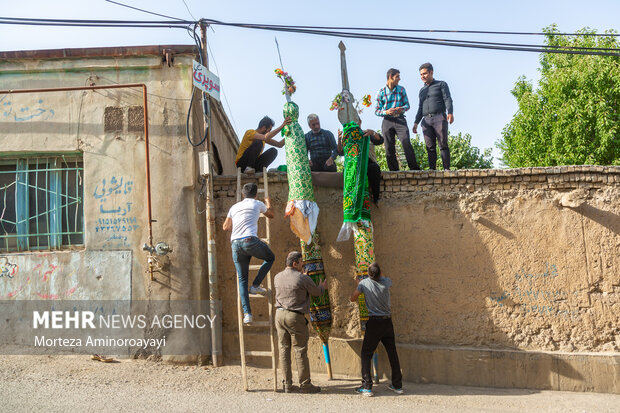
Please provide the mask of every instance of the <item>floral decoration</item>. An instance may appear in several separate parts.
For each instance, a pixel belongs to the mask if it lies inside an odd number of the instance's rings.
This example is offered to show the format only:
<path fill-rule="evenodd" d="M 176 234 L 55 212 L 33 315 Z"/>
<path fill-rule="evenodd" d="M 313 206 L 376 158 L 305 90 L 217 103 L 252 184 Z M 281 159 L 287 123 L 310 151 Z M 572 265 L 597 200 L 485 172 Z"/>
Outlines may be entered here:
<path fill-rule="evenodd" d="M 294 81 L 292 77 L 286 72 L 279 68 L 275 69 L 276 76 L 281 79 L 284 83 L 284 87 L 282 91 L 282 95 L 287 93 L 291 96 L 296 90 L 296 86 Z"/>

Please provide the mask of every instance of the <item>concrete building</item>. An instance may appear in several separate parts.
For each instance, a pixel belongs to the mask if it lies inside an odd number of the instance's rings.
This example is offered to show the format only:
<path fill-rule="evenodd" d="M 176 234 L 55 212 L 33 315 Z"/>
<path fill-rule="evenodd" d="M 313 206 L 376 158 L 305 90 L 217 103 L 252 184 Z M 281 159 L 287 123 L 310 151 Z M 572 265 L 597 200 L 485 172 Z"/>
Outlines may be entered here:
<path fill-rule="evenodd" d="M 198 152 L 205 150 L 205 145 L 191 146 L 186 136 L 186 123 L 192 88 L 192 63 L 196 54 L 194 46 L 143 46 L 131 47 L 0 52 L 0 88 L 16 91 L 0 95 L 0 263 L 0 300 L 208 300 L 204 187 L 198 171 Z M 212 122 L 210 128 L 216 173 L 234 174 L 238 139 L 219 102 L 210 99 Z M 153 243 L 166 242 L 174 252 L 158 259 L 152 281 L 147 266 L 148 253 L 142 249 L 152 231 Z M 203 121 L 200 95 L 196 92 L 189 123 L 189 138 L 198 143 L 203 136 Z M 97 89 L 25 93 L 16 93 L 21 89 L 72 88 L 77 87 L 102 87 Z M 144 101 L 148 108 L 149 174 L 147 168 Z M 153 218 L 149 223 L 149 207 Z"/>

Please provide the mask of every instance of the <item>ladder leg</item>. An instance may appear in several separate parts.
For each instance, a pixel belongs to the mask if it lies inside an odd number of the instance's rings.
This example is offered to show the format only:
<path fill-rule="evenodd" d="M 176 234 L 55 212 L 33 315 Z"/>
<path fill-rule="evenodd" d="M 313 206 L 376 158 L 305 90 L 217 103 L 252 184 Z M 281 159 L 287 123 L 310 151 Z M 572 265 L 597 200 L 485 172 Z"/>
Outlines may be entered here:
<path fill-rule="evenodd" d="M 248 391 L 247 371 L 246 366 L 246 361 L 245 344 L 244 337 L 243 314 L 240 296 L 240 288 L 238 276 L 236 273 L 237 283 L 237 291 L 238 325 L 239 336 L 240 354 L 241 359 L 242 381 L 244 391 Z M 241 169 L 237 167 L 237 201 L 240 201 L 241 195 Z"/>
<path fill-rule="evenodd" d="M 246 364 L 246 358 L 244 336 L 243 318 L 243 314 L 240 297 L 240 292 L 239 281 L 237 277 L 237 289 L 238 315 L 239 337 L 240 351 L 241 361 L 242 379 L 244 391 L 248 391 L 248 386 Z"/>

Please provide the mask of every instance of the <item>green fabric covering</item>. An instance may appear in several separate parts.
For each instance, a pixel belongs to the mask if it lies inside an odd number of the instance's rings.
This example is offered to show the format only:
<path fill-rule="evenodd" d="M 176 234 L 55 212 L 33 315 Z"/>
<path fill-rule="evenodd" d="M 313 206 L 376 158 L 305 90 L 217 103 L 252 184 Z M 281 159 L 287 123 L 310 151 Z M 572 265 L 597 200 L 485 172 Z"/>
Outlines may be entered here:
<path fill-rule="evenodd" d="M 288 201 L 295 200 L 304 200 L 315 201 L 310 168 L 307 153 L 304 134 L 298 122 L 299 112 L 298 106 L 293 102 L 287 102 L 284 106 L 283 117 L 290 117 L 292 122 L 284 127 L 281 132 L 285 139 L 285 148 L 289 190 Z"/>
<path fill-rule="evenodd" d="M 362 220 L 370 220 L 370 204 L 368 188 L 367 169 L 368 165 L 369 137 L 364 137 L 361 129 L 358 124 L 353 121 L 344 125 L 342 142 L 345 156 L 344 169 L 343 206 L 344 222 L 356 222 Z"/>

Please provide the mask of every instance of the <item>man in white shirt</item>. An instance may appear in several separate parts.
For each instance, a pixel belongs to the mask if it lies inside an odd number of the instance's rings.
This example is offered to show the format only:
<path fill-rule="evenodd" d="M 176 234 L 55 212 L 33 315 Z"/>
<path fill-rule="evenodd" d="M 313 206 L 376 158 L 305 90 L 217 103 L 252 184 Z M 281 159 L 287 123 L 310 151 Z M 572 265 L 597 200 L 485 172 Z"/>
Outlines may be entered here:
<path fill-rule="evenodd" d="M 274 255 L 269 246 L 260 240 L 257 236 L 258 220 L 262 212 L 269 219 L 274 217 L 271 207 L 270 199 L 266 197 L 264 203 L 255 199 L 258 191 L 256 183 L 248 183 L 243 186 L 242 190 L 243 200 L 235 204 L 230 208 L 223 226 L 224 231 L 232 230 L 231 240 L 232 246 L 232 255 L 239 281 L 241 303 L 244 314 L 243 322 L 247 324 L 252 323 L 252 316 L 249 299 L 249 293 L 265 295 L 267 290 L 259 286 L 269 271 L 275 259 Z M 248 292 L 248 276 L 250 260 L 253 256 L 264 261 Z"/>

